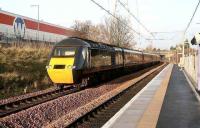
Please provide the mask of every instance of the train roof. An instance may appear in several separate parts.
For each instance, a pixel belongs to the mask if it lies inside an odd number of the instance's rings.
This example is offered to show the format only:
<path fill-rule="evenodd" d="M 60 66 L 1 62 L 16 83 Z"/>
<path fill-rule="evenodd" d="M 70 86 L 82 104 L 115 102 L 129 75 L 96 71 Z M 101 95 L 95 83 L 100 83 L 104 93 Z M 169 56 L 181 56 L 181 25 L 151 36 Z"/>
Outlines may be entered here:
<path fill-rule="evenodd" d="M 67 46 L 65 45 L 70 46 L 82 46 L 91 47 L 90 44 L 77 38 L 67 38 L 63 40 L 57 43 L 56 42 L 56 46 Z"/>
<path fill-rule="evenodd" d="M 104 44 L 99 42 L 95 42 L 91 40 L 84 39 L 75 37 L 70 37 L 68 38 L 63 40 L 56 44 L 56 46 L 67 46 L 65 45 L 72 46 L 84 46 L 89 47 L 93 49 L 107 49 L 114 50 L 114 47 L 110 45 Z"/>
<path fill-rule="evenodd" d="M 69 37 L 65 39 L 56 44 L 56 46 L 67 46 L 65 45 L 72 46 L 84 46 L 89 47 L 93 49 L 104 49 L 111 50 L 118 49 L 116 50 L 123 49 L 125 50 L 123 51 L 131 52 L 144 53 L 142 54 L 149 55 L 158 55 L 156 54 L 155 54 L 144 52 L 137 50 L 130 49 L 124 48 L 117 46 L 113 45 L 100 42 L 97 42 L 90 40 L 77 37 Z"/>
<path fill-rule="evenodd" d="M 143 54 L 148 55 L 159 56 L 158 54 L 151 53 L 143 52 Z"/>
<path fill-rule="evenodd" d="M 112 49 L 121 50 L 119 49 L 123 50 L 122 49 L 131 51 L 140 52 L 142 51 L 130 49 L 121 47 L 114 45 L 101 42 L 96 42 L 92 40 L 82 38 L 78 37 L 67 37 L 69 38 L 65 39 L 59 43 L 58 42 L 58 46 L 59 44 L 66 45 L 83 45 L 87 44 L 87 46 L 93 49 L 100 49 L 98 48 L 103 49 L 110 49 L 114 50 Z M 82 41 L 82 43 L 80 42 L 81 43 L 76 43 L 75 39 L 76 40 Z M 68 43 L 69 39 L 71 39 L 74 41 L 70 43 L 69 41 Z"/>

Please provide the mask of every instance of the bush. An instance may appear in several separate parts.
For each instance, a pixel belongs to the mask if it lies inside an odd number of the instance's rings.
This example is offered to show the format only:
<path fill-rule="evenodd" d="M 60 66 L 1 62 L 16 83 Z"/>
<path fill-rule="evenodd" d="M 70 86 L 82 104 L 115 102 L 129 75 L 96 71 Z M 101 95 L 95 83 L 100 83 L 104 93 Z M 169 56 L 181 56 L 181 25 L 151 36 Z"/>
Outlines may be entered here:
<path fill-rule="evenodd" d="M 42 46 L 36 46 L 29 44 L 28 44 L 24 46 L 13 46 L 5 48 L 1 47 L 0 50 L 0 97 L 3 98 L 10 96 L 16 95 L 28 92 L 30 92 L 46 88 L 50 86 L 50 82 L 48 79 L 45 66 L 46 66 L 48 60 L 48 56 L 50 52 L 51 48 L 50 46 L 40 45 Z"/>

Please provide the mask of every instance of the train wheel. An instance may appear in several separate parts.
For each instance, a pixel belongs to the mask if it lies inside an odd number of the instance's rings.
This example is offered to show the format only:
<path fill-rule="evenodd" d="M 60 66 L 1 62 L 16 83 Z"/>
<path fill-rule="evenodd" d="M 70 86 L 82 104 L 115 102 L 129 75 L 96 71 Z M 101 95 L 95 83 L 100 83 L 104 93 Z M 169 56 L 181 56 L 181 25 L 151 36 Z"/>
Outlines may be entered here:
<path fill-rule="evenodd" d="M 76 84 L 76 86 L 77 90 L 81 90 L 81 84 Z"/>
<path fill-rule="evenodd" d="M 55 85 L 57 89 L 63 90 L 64 88 L 64 84 L 54 84 L 54 87 Z"/>
<path fill-rule="evenodd" d="M 64 85 L 62 83 L 60 86 L 59 84 L 59 89 L 62 90 L 64 89 Z"/>
<path fill-rule="evenodd" d="M 59 89 L 59 85 L 54 83 L 53 85 L 58 89 Z"/>
<path fill-rule="evenodd" d="M 86 87 L 88 85 L 89 77 L 87 78 L 83 78 L 82 80 L 81 87 Z"/>

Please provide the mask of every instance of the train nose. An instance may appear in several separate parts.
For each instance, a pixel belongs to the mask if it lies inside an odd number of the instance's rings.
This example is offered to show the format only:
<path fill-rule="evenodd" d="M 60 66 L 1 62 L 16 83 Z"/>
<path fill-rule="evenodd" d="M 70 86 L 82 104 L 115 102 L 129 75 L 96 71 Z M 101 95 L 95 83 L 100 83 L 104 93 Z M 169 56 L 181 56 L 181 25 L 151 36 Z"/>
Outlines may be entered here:
<path fill-rule="evenodd" d="M 74 83 L 73 78 L 73 70 L 75 67 L 74 65 L 73 67 L 74 59 L 75 58 L 52 58 L 50 61 L 50 63 L 47 67 L 46 65 L 47 71 L 49 76 L 52 81 L 52 82 L 57 83 L 68 84 L 72 84 Z"/>

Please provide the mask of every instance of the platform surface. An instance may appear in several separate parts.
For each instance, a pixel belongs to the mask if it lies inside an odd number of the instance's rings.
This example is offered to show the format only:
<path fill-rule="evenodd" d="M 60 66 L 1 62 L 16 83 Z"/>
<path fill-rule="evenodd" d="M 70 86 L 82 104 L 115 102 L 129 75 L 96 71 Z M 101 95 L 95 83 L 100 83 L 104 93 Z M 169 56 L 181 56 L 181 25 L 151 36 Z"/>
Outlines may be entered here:
<path fill-rule="evenodd" d="M 164 69 L 144 88 L 135 96 L 108 121 L 102 128 L 200 128 L 200 104 L 196 98 L 190 86 L 183 73 L 178 66 L 170 64 Z"/>
<path fill-rule="evenodd" d="M 170 72 L 171 72 L 173 65 L 169 65 L 166 67 L 152 80 L 135 96 L 117 113 L 102 127 L 105 128 L 134 128 L 138 127 L 139 122 L 143 116 L 143 115 L 151 102 L 156 92 L 160 87 L 162 84 L 163 79 L 165 79 L 166 75 Z"/>
<path fill-rule="evenodd" d="M 200 104 L 196 98 L 185 77 L 182 71 L 175 65 L 173 69 L 172 73 L 168 87 L 161 111 L 158 122 L 157 123 L 157 128 L 200 128 Z"/>

